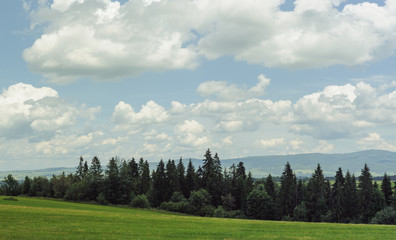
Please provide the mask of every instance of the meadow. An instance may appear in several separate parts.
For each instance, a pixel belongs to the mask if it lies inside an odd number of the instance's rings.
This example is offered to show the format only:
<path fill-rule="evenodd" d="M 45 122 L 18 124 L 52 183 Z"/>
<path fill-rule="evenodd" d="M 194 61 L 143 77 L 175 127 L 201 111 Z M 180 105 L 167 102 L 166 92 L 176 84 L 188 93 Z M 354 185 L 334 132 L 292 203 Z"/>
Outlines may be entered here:
<path fill-rule="evenodd" d="M 396 235 L 396 226 L 352 224 L 311 223 L 251 220 L 229 219 L 198 217 L 145 209 L 135 209 L 124 207 L 95 205 L 86 203 L 76 203 L 47 199 L 17 197 L 17 201 L 4 200 L 7 197 L 0 197 L 0 239 L 393 239 Z"/>

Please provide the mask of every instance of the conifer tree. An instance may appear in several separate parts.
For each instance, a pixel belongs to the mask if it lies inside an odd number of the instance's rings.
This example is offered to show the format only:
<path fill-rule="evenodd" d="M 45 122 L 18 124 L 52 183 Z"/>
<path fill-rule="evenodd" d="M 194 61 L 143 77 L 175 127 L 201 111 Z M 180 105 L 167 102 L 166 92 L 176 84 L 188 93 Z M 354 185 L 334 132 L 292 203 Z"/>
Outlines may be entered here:
<path fill-rule="evenodd" d="M 268 195 L 275 201 L 276 197 L 275 184 L 271 175 L 272 174 L 269 174 L 265 181 L 264 185 L 265 187 L 265 189 Z"/>
<path fill-rule="evenodd" d="M 129 170 L 127 162 L 124 160 L 123 160 L 119 171 L 120 177 L 120 198 L 119 203 L 124 204 L 129 204 L 132 199 L 132 182 L 129 176 Z"/>
<path fill-rule="evenodd" d="M 149 164 L 147 160 L 145 160 L 143 164 L 143 168 L 141 172 L 140 181 L 140 188 L 139 186 L 140 195 L 145 194 L 149 191 L 151 184 L 151 180 L 150 173 Z"/>
<path fill-rule="evenodd" d="M 344 190 L 345 202 L 345 213 L 346 221 L 349 222 L 355 220 L 359 211 L 359 205 L 357 189 L 355 176 L 350 174 L 349 170 L 348 170 L 345 176 Z"/>
<path fill-rule="evenodd" d="M 296 182 L 296 178 L 293 172 L 289 163 L 288 161 L 283 172 L 280 179 L 279 203 L 280 207 L 280 219 L 284 216 L 291 216 L 296 205 L 295 202 Z"/>
<path fill-rule="evenodd" d="M 88 193 L 88 198 L 91 200 L 96 200 L 99 194 L 102 190 L 103 172 L 99 158 L 96 155 L 92 160 L 88 172 L 88 186 L 89 184 Z"/>
<path fill-rule="evenodd" d="M 194 167 L 190 158 L 188 165 L 186 174 L 186 178 L 185 189 L 183 192 L 184 196 L 188 199 L 190 196 L 191 191 L 197 190 L 196 187 L 196 180 L 197 178 Z"/>
<path fill-rule="evenodd" d="M 132 191 L 134 195 L 140 195 L 140 187 L 139 180 L 140 182 L 139 173 L 139 168 L 134 158 L 133 158 L 129 161 L 128 162 L 128 172 L 130 181 L 132 185 Z"/>
<path fill-rule="evenodd" d="M 180 192 L 180 187 L 178 173 L 176 165 L 175 166 L 175 161 L 169 159 L 167 163 L 165 171 L 166 175 L 167 183 L 167 190 L 165 198 L 165 201 L 168 201 L 174 192 Z"/>
<path fill-rule="evenodd" d="M 381 186 L 381 190 L 384 196 L 385 202 L 387 206 L 391 206 L 390 205 L 392 201 L 392 193 L 393 195 L 392 189 L 390 177 L 385 173 L 383 179 Z"/>
<path fill-rule="evenodd" d="M 113 157 L 114 158 L 111 158 L 107 166 L 106 175 L 106 177 L 104 183 L 104 192 L 106 200 L 113 204 L 118 204 L 121 198 L 120 183 L 120 178 L 118 166 L 117 161 L 118 163 L 118 159 Z"/>
<path fill-rule="evenodd" d="M 317 168 L 314 172 L 310 180 L 309 180 L 307 188 L 308 192 L 308 199 L 307 204 L 308 218 L 312 221 L 317 222 L 321 221 L 321 217 L 326 213 L 327 209 L 325 195 L 325 183 L 323 174 L 319 163 L 317 167 Z"/>
<path fill-rule="evenodd" d="M 177 166 L 178 178 L 180 189 L 179 191 L 185 196 L 186 194 L 186 183 L 185 168 L 184 166 L 182 157 L 181 157 Z"/>
<path fill-rule="evenodd" d="M 335 182 L 334 182 L 332 191 L 333 193 L 333 205 L 332 210 L 335 222 L 342 222 L 343 220 L 346 216 L 346 197 L 344 189 L 345 178 L 344 178 L 341 167 L 339 168 L 335 176 Z"/>
<path fill-rule="evenodd" d="M 211 154 L 210 149 L 208 149 L 205 154 L 205 159 L 203 159 L 202 172 L 202 178 L 203 188 L 207 190 L 208 192 L 212 197 L 212 203 L 215 207 L 222 203 L 221 202 L 222 188 L 221 184 L 222 182 L 222 170 L 220 161 L 216 152 L 214 159 Z"/>
<path fill-rule="evenodd" d="M 361 174 L 359 177 L 359 183 L 358 185 L 359 189 L 358 194 L 359 192 L 359 201 L 360 209 L 362 220 L 366 224 L 369 220 L 375 213 L 373 210 L 372 205 L 374 191 L 371 174 L 367 164 L 365 164 L 363 170 L 362 168 Z"/>
<path fill-rule="evenodd" d="M 157 167 L 156 171 L 152 173 L 153 181 L 153 185 L 152 190 L 150 196 L 151 205 L 155 207 L 159 206 L 162 202 L 166 201 L 166 197 L 168 190 L 167 191 L 168 186 L 168 182 L 165 170 L 165 166 L 163 160 L 161 159 Z"/>

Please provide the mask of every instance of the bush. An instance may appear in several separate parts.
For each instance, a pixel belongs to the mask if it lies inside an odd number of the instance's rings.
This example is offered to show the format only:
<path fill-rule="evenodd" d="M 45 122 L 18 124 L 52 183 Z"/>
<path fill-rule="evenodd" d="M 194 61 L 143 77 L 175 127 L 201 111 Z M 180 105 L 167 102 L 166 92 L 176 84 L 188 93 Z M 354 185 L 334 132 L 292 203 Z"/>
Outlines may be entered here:
<path fill-rule="evenodd" d="M 160 208 L 161 209 L 163 210 L 176 212 L 185 213 L 189 214 L 192 213 L 192 208 L 186 199 L 183 200 L 179 202 L 171 202 L 173 201 L 165 202 L 161 203 Z"/>
<path fill-rule="evenodd" d="M 222 206 L 219 206 L 219 207 L 215 209 L 213 213 L 213 217 L 222 218 L 224 218 L 226 216 L 226 212 Z"/>
<path fill-rule="evenodd" d="M 108 205 L 109 203 L 106 199 L 103 193 L 102 192 L 100 193 L 99 194 L 96 200 L 99 204 L 104 205 Z"/>
<path fill-rule="evenodd" d="M 370 222 L 372 224 L 396 224 L 396 211 L 391 207 L 385 207 L 384 209 L 377 212 Z"/>
<path fill-rule="evenodd" d="M 302 202 L 302 203 L 295 207 L 293 213 L 293 217 L 291 218 L 295 221 L 307 221 L 307 211 L 306 206 L 304 202 Z"/>
<path fill-rule="evenodd" d="M 149 200 L 148 199 L 146 195 L 142 194 L 143 195 L 138 195 L 134 198 L 133 199 L 130 204 L 132 207 L 139 208 L 150 208 Z"/>

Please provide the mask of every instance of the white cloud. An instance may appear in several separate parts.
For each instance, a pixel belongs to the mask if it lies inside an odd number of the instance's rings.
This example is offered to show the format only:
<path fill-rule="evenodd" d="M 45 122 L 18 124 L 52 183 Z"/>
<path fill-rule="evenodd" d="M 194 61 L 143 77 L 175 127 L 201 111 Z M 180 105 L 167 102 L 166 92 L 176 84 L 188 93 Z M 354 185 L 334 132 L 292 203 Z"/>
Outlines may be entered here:
<path fill-rule="evenodd" d="M 186 120 L 181 124 L 177 125 L 174 130 L 180 143 L 180 144 L 189 146 L 200 147 L 207 146 L 205 145 L 209 144 L 209 140 L 207 136 L 205 136 L 205 130 L 203 125 L 198 122 L 194 120 Z"/>
<path fill-rule="evenodd" d="M 391 151 L 396 151 L 396 141 L 387 140 L 382 138 L 379 133 L 373 132 L 371 133 L 369 133 L 368 136 L 359 140 L 358 143 L 362 149 L 375 149 Z"/>
<path fill-rule="evenodd" d="M 32 46 L 24 51 L 23 57 L 32 71 L 40 73 L 54 82 L 65 83 L 81 78 L 90 78 L 102 80 L 110 80 L 138 74 L 147 71 L 160 71 L 174 69 L 191 69 L 198 65 L 202 57 L 213 59 L 231 55 L 237 60 L 269 67 L 293 68 L 314 68 L 341 64 L 350 66 L 363 64 L 390 56 L 396 48 L 396 8 L 393 0 L 386 1 L 384 6 L 366 2 L 359 4 L 347 4 L 340 10 L 336 8 L 343 0 L 323 0 L 319 1 L 295 0 L 295 10 L 284 12 L 280 7 L 284 0 L 266 1 L 247 0 L 242 6 L 238 0 L 210 1 L 206 0 L 186 1 L 152 1 L 130 0 L 123 4 L 116 1 L 104 0 L 91 1 L 77 0 L 56 0 L 50 5 L 42 3 L 38 9 L 31 9 L 32 26 L 42 26 L 42 33 Z M 211 83 L 218 87 L 225 82 Z M 226 88 L 232 92 L 235 88 L 231 85 Z"/>
<path fill-rule="evenodd" d="M 0 95 L 0 113 L 2 117 L 0 120 L 0 132 L 3 137 L 12 138 L 28 137 L 32 138 L 36 135 L 45 134 L 53 135 L 55 131 L 74 126 L 78 119 L 84 119 L 93 120 L 95 114 L 100 111 L 100 107 L 92 108 L 87 109 L 84 105 L 80 107 L 72 105 L 59 98 L 58 93 L 53 89 L 47 87 L 37 88 L 31 85 L 22 83 L 12 85 Z"/>
<path fill-rule="evenodd" d="M 255 97 L 259 97 L 263 95 L 266 88 L 270 84 L 270 79 L 267 78 L 262 74 L 258 76 L 258 83 L 254 86 L 249 89 L 244 88 L 240 88 L 235 85 L 228 85 L 228 83 L 224 81 L 211 81 L 202 83 L 198 86 L 197 91 L 201 96 L 207 97 L 213 95 L 222 100 L 238 100 L 250 98 Z"/>
<path fill-rule="evenodd" d="M 143 125 L 147 124 L 160 123 L 168 120 L 169 116 L 166 110 L 161 106 L 154 102 L 155 101 L 150 100 L 144 105 L 142 105 L 140 112 L 135 112 L 131 105 L 121 101 L 115 106 L 113 114 L 113 122 L 120 125 L 131 125 L 129 126 L 138 125 Z"/>
<path fill-rule="evenodd" d="M 260 146 L 265 149 L 270 148 L 278 147 L 285 144 L 285 139 L 283 138 L 273 138 L 271 139 L 267 139 L 269 140 L 262 139 L 257 142 L 259 146 Z"/>

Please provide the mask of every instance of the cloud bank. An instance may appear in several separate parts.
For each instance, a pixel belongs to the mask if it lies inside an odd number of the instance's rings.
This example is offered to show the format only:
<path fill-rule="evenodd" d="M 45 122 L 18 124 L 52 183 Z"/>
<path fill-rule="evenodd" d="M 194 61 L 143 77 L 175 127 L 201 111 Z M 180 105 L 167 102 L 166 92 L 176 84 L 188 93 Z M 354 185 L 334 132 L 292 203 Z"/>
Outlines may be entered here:
<path fill-rule="evenodd" d="M 104 0 L 89 1 L 85 0 L 53 1 L 41 1 L 39 7 L 29 10 L 32 26 L 40 35 L 31 47 L 24 50 L 23 56 L 31 71 L 42 74 L 51 81 L 63 84 L 82 78 L 90 78 L 98 80 L 112 80 L 135 75 L 150 71 L 163 71 L 177 69 L 192 69 L 198 67 L 201 61 L 231 56 L 236 60 L 265 66 L 290 69 L 309 68 L 318 68 L 336 65 L 345 65 L 349 66 L 365 64 L 390 56 L 396 48 L 396 0 L 387 0 L 383 6 L 367 2 L 339 6 L 342 1 L 326 0 L 296 0 L 292 11 L 280 10 L 284 0 L 264 1 L 247 0 L 242 4 L 236 0 L 221 0 L 217 1 L 199 0 L 192 1 L 176 0 L 161 1 L 129 0 L 122 4 L 116 1 Z M 211 83 L 217 86 L 225 83 Z M 227 86 L 228 90 L 232 91 L 232 86 Z"/>

